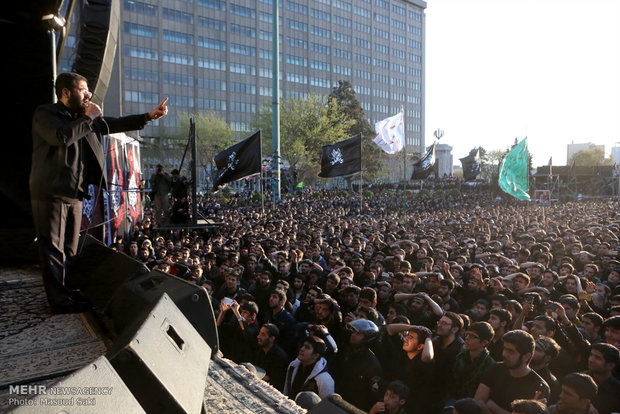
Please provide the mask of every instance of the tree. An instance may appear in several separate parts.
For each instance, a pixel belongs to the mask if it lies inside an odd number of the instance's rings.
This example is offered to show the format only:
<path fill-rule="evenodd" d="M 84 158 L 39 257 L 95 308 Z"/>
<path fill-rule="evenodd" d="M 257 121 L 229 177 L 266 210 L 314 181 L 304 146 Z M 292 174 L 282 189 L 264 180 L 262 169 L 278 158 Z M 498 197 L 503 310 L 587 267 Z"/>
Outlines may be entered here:
<path fill-rule="evenodd" d="M 307 99 L 288 98 L 281 101 L 280 108 L 280 145 L 282 157 L 288 161 L 291 175 L 295 183 L 302 181 L 310 181 L 316 178 L 320 166 L 321 146 L 348 138 L 347 132 L 353 122 L 347 118 L 341 106 L 335 99 L 316 95 L 309 95 Z M 264 138 L 272 137 L 272 111 L 271 102 L 266 101 L 260 107 L 255 120 L 251 125 L 256 128 L 260 128 Z M 272 154 L 272 144 L 270 139 L 263 139 L 263 154 Z"/>
<path fill-rule="evenodd" d="M 567 165 L 586 166 L 599 166 L 612 165 L 615 163 L 611 157 L 605 158 L 604 147 L 593 147 L 578 152 L 573 155 Z"/>
<path fill-rule="evenodd" d="M 383 162 L 386 158 L 386 154 L 371 140 L 375 138 L 376 133 L 373 127 L 364 116 L 364 112 L 353 88 L 352 84 L 348 81 L 339 80 L 337 88 L 335 86 L 329 96 L 335 98 L 338 103 L 342 106 L 347 118 L 354 121 L 354 122 L 347 131 L 348 136 L 352 136 L 360 133 L 362 136 L 362 171 L 367 180 L 379 178 L 382 168 Z"/>

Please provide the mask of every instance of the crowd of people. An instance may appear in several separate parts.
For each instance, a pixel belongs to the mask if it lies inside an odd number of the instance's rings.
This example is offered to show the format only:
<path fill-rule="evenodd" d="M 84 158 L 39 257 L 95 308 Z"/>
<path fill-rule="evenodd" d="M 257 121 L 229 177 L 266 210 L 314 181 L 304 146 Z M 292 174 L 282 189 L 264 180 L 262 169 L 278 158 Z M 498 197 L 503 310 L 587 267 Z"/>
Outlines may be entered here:
<path fill-rule="evenodd" d="M 202 202 L 225 225 L 208 231 L 157 231 L 157 214 L 147 214 L 130 238 L 118 241 L 114 247 L 152 267 L 204 286 L 211 296 L 223 355 L 238 363 L 250 362 L 269 384 L 302 404 L 318 401 L 334 393 L 363 411 L 374 413 L 504 413 L 609 414 L 620 411 L 619 351 L 620 343 L 620 207 L 616 200 L 561 203 L 545 206 L 500 198 L 480 188 L 463 193 L 407 199 L 407 215 L 402 215 L 401 195 L 381 190 L 369 198 L 343 197 L 336 192 L 304 193 L 261 211 L 259 204 L 233 208 Z"/>

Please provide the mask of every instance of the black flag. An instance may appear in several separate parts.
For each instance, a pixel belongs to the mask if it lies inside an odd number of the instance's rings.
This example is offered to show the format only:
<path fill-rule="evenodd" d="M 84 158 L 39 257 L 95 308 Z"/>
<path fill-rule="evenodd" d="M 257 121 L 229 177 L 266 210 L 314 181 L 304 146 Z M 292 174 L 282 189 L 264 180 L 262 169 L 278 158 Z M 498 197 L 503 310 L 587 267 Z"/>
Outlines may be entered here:
<path fill-rule="evenodd" d="M 251 136 L 221 152 L 216 155 L 214 159 L 217 169 L 216 176 L 214 180 L 213 191 L 217 191 L 218 188 L 229 182 L 237 180 L 260 172 L 261 166 L 261 135 L 259 130 Z"/>
<path fill-rule="evenodd" d="M 434 169 L 436 159 L 435 154 L 435 142 L 429 149 L 425 155 L 413 165 L 413 172 L 410 179 L 426 179 Z"/>
<path fill-rule="evenodd" d="M 350 138 L 333 144 L 322 146 L 321 166 L 320 177 L 332 177 L 343 176 L 361 172 L 361 133 Z"/>
<path fill-rule="evenodd" d="M 465 181 L 475 180 L 478 175 L 481 171 L 481 165 L 480 152 L 479 148 L 477 149 L 473 149 L 468 156 L 460 159 L 462 164 L 463 172 L 463 177 Z"/>

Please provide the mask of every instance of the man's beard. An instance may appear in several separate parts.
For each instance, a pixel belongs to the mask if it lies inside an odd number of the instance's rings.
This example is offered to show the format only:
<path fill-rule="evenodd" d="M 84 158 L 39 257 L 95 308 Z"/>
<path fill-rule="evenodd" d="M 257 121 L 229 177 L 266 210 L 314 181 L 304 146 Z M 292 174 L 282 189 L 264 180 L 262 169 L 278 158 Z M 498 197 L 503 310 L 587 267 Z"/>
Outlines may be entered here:
<path fill-rule="evenodd" d="M 68 102 L 69 104 L 69 109 L 70 109 L 74 112 L 80 115 L 84 114 L 86 110 L 87 105 L 88 106 L 80 96 L 75 94 L 72 94 Z"/>

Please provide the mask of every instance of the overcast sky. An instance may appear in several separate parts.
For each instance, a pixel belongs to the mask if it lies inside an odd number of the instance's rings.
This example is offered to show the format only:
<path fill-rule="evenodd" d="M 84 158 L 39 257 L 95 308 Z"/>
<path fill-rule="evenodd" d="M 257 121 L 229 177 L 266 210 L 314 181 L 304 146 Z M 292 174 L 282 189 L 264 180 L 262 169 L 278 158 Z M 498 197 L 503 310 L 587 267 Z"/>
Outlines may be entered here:
<path fill-rule="evenodd" d="M 517 138 L 528 137 L 529 149 L 533 154 L 535 166 L 546 164 L 552 155 L 554 165 L 566 165 L 567 144 L 591 142 L 605 145 L 607 154 L 616 142 L 620 143 L 620 0 L 427 0 L 426 19 L 426 144 L 433 143 L 433 130 L 440 128 L 446 133 L 440 142 L 452 146 L 455 164 L 475 146 L 483 146 L 486 150 L 505 149 Z"/>

